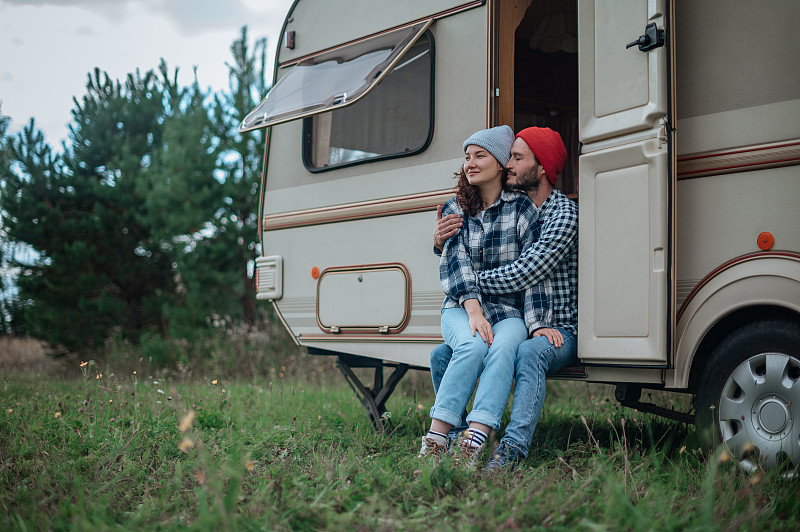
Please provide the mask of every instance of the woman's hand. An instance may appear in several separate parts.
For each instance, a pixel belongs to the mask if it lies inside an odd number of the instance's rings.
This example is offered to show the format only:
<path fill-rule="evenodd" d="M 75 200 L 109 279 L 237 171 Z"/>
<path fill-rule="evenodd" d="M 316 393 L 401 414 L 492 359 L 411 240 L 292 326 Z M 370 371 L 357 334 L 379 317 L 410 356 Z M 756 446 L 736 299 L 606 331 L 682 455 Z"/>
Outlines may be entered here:
<path fill-rule="evenodd" d="M 540 328 L 535 331 L 532 336 L 535 337 L 543 336 L 547 338 L 551 344 L 558 348 L 563 345 L 563 336 L 558 329 L 550 328 Z"/>
<path fill-rule="evenodd" d="M 437 217 L 434 228 L 433 237 L 434 246 L 442 252 L 446 240 L 457 233 L 462 224 L 462 217 L 457 214 L 450 214 L 442 218 L 442 207 L 440 204 L 437 208 Z"/>
<path fill-rule="evenodd" d="M 491 325 L 483 314 L 480 302 L 476 299 L 467 299 L 463 305 L 468 314 L 469 322 L 473 338 L 476 334 L 479 334 L 483 341 L 487 343 L 488 347 L 492 345 L 493 339 L 493 333 Z"/>

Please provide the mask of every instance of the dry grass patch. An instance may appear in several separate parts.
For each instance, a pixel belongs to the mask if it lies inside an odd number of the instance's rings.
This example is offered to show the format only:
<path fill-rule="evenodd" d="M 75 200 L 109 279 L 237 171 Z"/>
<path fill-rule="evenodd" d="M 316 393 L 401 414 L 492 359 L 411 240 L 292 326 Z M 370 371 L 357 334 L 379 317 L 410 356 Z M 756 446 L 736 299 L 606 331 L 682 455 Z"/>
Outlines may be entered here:
<path fill-rule="evenodd" d="M 52 351 L 44 342 L 32 338 L 7 335 L 8 336 L 0 336 L 0 370 L 56 370 L 62 366 L 62 362 L 51 356 Z"/>

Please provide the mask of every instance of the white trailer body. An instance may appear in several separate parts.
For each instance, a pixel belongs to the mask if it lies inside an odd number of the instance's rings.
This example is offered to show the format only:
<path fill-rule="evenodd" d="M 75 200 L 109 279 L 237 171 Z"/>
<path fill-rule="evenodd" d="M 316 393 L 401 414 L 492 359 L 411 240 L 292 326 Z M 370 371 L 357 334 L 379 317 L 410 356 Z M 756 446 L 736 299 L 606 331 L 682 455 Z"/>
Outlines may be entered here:
<path fill-rule="evenodd" d="M 505 123 L 513 127 L 548 126 L 562 133 L 570 159 L 557 185 L 580 204 L 578 366 L 562 372 L 559 377 L 618 384 L 618 397 L 625 405 L 667 413 L 638 401 L 641 387 L 697 393 L 700 405 L 723 405 L 737 394 L 758 395 L 741 408 L 749 421 L 737 427 L 737 407 L 713 420 L 732 447 L 761 436 L 761 460 L 775 460 L 775 448 L 800 463 L 800 345 L 800 272 L 800 95 L 800 41 L 791 38 L 800 6 L 795 0 L 674 2 L 669 0 L 466 1 L 462 0 L 351 1 L 297 0 L 287 14 L 276 59 L 274 87 L 239 129 L 268 128 L 260 216 L 262 255 L 257 262 L 259 299 L 270 301 L 297 343 L 316 353 L 337 355 L 377 428 L 386 398 L 407 368 L 427 368 L 431 349 L 440 342 L 440 308 L 443 299 L 431 237 L 436 207 L 452 196 L 453 174 L 462 162 L 461 141 L 476 130 Z M 773 400 L 732 376 L 743 363 L 778 390 Z M 350 364 L 376 367 L 376 382 L 371 390 L 348 373 Z M 759 375 L 759 368 L 780 364 L 781 378 Z M 379 373 L 384 365 L 397 368 L 386 384 Z M 775 345 L 760 339 L 772 335 L 783 339 Z M 733 348 L 751 342 L 756 348 Z"/>

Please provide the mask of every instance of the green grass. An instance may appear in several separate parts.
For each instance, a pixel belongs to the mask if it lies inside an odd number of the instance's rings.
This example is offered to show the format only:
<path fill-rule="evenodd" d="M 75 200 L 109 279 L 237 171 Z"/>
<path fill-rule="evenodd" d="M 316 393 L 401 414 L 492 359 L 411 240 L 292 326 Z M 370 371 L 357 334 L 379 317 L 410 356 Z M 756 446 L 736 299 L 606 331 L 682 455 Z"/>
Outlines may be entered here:
<path fill-rule="evenodd" d="M 224 367 L 216 374 L 212 368 L 155 370 L 145 358 L 127 354 L 104 364 L 70 362 L 57 374 L 19 370 L 3 373 L 0 421 L 0 530 L 332 530 L 496 530 L 500 529 L 613 530 L 797 530 L 800 526 L 800 493 L 797 482 L 768 474 L 747 475 L 731 463 L 705 457 L 693 444 L 695 429 L 619 407 L 609 386 L 548 382 L 548 397 L 529 457 L 514 474 L 499 476 L 458 469 L 447 460 L 437 466 L 415 459 L 433 398 L 428 373 L 414 372 L 402 382 L 388 404 L 393 431 L 374 434 L 355 396 L 329 360 L 295 354 L 258 365 L 261 376 L 246 372 L 237 377 Z M 178 427 L 190 410 L 196 415 L 185 434 Z M 186 437 L 194 445 L 179 448 Z M 666 393 L 658 401 L 671 401 Z"/>

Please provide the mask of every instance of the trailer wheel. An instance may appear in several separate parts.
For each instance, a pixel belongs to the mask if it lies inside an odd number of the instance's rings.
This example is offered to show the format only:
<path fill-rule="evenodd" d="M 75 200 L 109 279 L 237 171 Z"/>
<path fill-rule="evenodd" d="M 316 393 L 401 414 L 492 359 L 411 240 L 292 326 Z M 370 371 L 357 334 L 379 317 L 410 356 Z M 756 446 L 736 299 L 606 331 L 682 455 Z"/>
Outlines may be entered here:
<path fill-rule="evenodd" d="M 769 320 L 749 324 L 737 330 L 724 339 L 712 354 L 697 394 L 696 419 L 698 428 L 708 444 L 725 446 L 745 470 L 772 469 L 779 468 L 786 476 L 794 476 L 800 467 L 800 325 L 785 321 Z"/>

